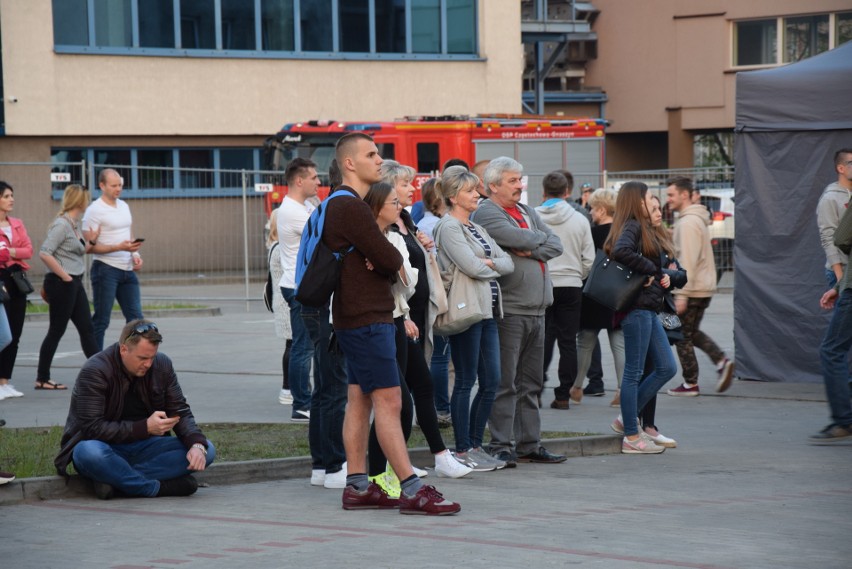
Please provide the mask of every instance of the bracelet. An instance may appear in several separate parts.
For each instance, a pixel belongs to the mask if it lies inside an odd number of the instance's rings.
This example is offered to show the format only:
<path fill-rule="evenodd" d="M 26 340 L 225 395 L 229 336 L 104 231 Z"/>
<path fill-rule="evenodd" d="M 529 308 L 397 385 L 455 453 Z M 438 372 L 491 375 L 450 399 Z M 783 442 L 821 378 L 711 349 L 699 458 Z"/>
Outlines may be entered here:
<path fill-rule="evenodd" d="M 207 456 L 207 450 L 205 446 L 203 444 L 199 443 L 194 443 L 191 448 L 198 448 L 202 452 L 204 456 Z"/>
<path fill-rule="evenodd" d="M 96 241 L 90 240 L 88 241 L 89 243 L 92 247 L 96 246 Z"/>

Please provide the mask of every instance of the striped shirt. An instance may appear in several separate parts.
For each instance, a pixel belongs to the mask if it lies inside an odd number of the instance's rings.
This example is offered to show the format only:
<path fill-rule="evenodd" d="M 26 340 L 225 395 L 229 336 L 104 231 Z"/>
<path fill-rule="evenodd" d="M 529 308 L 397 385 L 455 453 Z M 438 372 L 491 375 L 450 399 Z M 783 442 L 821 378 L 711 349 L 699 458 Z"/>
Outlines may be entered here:
<path fill-rule="evenodd" d="M 486 254 L 486 258 L 490 258 L 492 254 L 492 250 L 488 241 L 478 232 L 473 224 L 466 224 L 465 226 L 471 234 L 482 246 Z M 491 290 L 492 304 L 492 309 L 497 309 L 498 303 L 498 287 L 496 281 L 490 278 L 489 282 Z"/>

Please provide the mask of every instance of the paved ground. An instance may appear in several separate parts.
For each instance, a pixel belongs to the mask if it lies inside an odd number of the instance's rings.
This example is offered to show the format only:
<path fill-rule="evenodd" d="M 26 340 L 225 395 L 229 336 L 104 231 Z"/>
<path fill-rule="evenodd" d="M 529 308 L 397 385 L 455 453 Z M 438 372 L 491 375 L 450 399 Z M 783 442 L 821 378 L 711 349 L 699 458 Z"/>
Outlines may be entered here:
<path fill-rule="evenodd" d="M 692 399 L 659 398 L 658 422 L 666 433 L 677 438 L 680 446 L 659 456 L 608 456 L 571 459 L 562 465 L 523 465 L 515 469 L 450 481 L 426 479 L 464 507 L 460 515 L 446 518 L 407 517 L 393 512 L 343 512 L 339 506 L 340 492 L 313 488 L 303 479 L 203 488 L 192 498 L 100 502 L 92 498 L 74 498 L 0 507 L 0 565 L 11 568 L 92 567 L 109 568 L 339 566 L 366 567 L 553 567 L 820 568 L 848 569 L 852 563 L 852 490 L 849 483 L 852 446 L 814 447 L 805 438 L 828 422 L 821 385 L 736 382 L 727 394 L 712 395 L 713 375 L 708 359 L 701 359 L 703 396 Z M 172 356 L 196 416 L 202 421 L 287 421 L 290 409 L 277 403 L 280 353 L 268 314 L 257 304 L 246 314 L 244 303 L 220 303 L 222 317 L 157 319 L 166 338 L 162 350 Z M 26 325 L 14 382 L 27 396 L 0 402 L 0 414 L 10 427 L 63 424 L 70 394 L 32 391 L 38 347 L 48 324 L 32 321 Z M 615 413 L 607 398 L 588 398 L 568 411 L 542 410 L 544 428 L 605 433 Z M 706 329 L 728 352 L 733 352 L 731 294 L 717 295 L 706 318 Z M 70 384 L 82 359 L 73 331 L 67 334 L 53 376 Z M 611 361 L 605 359 L 608 387 L 612 387 Z M 222 296 L 214 290 L 198 290 L 199 296 Z M 109 334 L 116 337 L 120 326 L 116 322 Z"/>

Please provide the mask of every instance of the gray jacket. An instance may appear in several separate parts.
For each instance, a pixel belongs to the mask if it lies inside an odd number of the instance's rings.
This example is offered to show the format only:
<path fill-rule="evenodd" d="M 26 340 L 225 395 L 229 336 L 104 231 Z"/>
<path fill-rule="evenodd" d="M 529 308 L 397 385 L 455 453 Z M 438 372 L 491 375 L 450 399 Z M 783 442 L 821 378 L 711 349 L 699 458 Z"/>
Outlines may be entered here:
<path fill-rule="evenodd" d="M 529 229 L 521 228 L 515 220 L 501 207 L 491 200 L 485 200 L 474 213 L 472 219 L 484 227 L 499 246 L 510 253 L 515 269 L 512 273 L 501 277 L 498 281 L 502 287 L 504 311 L 509 314 L 542 316 L 545 310 L 553 301 L 552 283 L 547 265 L 548 261 L 562 254 L 563 248 L 559 238 L 541 219 L 534 209 L 521 203 L 518 206 L 528 221 Z M 512 250 L 532 252 L 530 257 L 516 255 Z"/>
<path fill-rule="evenodd" d="M 831 269 L 833 265 L 839 263 L 845 266 L 849 258 L 833 244 L 834 234 L 847 205 L 852 197 L 852 193 L 835 182 L 826 187 L 820 198 L 816 209 L 818 226 L 821 244 L 826 255 L 826 269 Z"/>

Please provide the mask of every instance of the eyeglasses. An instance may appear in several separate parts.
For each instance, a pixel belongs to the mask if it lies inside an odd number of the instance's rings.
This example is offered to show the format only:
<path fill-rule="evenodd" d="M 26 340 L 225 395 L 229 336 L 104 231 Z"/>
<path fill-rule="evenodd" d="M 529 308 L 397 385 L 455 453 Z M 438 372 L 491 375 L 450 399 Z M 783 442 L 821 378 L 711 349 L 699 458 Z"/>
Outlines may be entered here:
<path fill-rule="evenodd" d="M 154 323 L 145 323 L 137 326 L 133 328 L 125 339 L 125 341 L 129 339 L 134 336 L 140 336 L 146 333 L 151 331 L 158 332 L 158 326 Z"/>
<path fill-rule="evenodd" d="M 394 199 L 392 200 L 386 201 L 384 205 L 393 205 L 394 208 L 398 208 L 400 204 L 400 203 L 399 199 Z"/>

